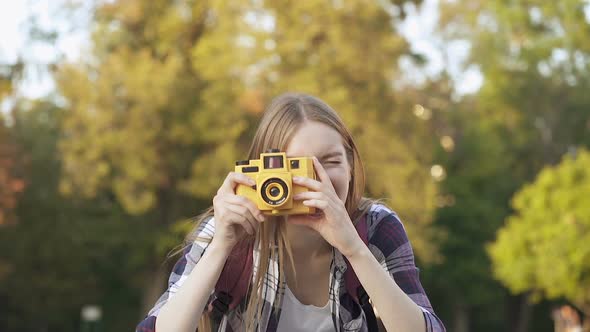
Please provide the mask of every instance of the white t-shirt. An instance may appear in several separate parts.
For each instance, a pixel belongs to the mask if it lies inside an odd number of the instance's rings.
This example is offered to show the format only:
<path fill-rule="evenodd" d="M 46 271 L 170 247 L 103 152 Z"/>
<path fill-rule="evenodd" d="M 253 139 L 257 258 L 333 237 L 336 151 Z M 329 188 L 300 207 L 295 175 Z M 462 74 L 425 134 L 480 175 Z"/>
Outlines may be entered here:
<path fill-rule="evenodd" d="M 332 332 L 336 330 L 333 324 L 329 300 L 325 307 L 318 307 L 311 305 L 305 305 L 300 303 L 288 287 L 286 287 L 281 310 L 277 331 L 281 332 L 285 331 L 292 332 L 306 332 L 310 331 L 325 332 Z"/>

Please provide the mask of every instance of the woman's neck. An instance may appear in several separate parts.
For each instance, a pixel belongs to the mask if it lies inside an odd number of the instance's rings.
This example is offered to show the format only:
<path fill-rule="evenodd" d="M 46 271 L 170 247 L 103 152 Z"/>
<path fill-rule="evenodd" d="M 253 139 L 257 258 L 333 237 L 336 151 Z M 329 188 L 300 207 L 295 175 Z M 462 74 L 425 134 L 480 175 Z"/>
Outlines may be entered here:
<path fill-rule="evenodd" d="M 287 222 L 285 225 L 286 236 L 291 246 L 294 261 L 290 262 L 290 258 L 286 255 L 285 276 L 287 284 L 293 293 L 301 303 L 310 304 L 321 307 L 328 301 L 328 291 L 330 264 L 332 257 L 332 247 L 319 233 L 308 227 L 301 225 L 294 225 Z"/>

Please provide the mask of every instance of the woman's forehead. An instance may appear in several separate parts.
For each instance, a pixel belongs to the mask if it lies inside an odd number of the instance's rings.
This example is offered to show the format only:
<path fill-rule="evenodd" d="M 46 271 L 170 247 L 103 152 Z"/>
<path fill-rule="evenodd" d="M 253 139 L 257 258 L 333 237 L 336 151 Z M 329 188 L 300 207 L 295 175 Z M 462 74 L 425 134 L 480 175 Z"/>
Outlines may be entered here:
<path fill-rule="evenodd" d="M 298 129 L 287 146 L 286 152 L 288 157 L 315 156 L 321 158 L 327 155 L 340 154 L 341 156 L 344 151 L 341 135 L 334 129 L 324 124 L 316 122 L 307 122 Z"/>
<path fill-rule="evenodd" d="M 344 156 L 344 150 L 341 144 L 340 146 L 333 146 L 329 148 L 321 149 L 309 149 L 287 150 L 286 153 L 287 157 L 289 158 L 308 157 L 315 156 L 319 159 L 323 159 L 327 158 Z"/>

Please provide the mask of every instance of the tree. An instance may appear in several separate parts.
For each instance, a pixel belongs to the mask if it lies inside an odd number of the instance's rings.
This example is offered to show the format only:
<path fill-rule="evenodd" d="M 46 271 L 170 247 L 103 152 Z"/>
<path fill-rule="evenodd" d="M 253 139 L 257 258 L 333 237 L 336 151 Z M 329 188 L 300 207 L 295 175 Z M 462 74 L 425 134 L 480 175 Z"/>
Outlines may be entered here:
<path fill-rule="evenodd" d="M 20 170 L 25 161 L 20 154 L 20 149 L 13 137 L 7 122 L 7 115 L 0 109 L 0 232 L 5 227 L 16 222 L 15 210 L 20 195 L 24 189 L 26 183 L 23 179 L 23 175 Z M 19 62 L 13 64 L 0 64 L 0 106 L 3 106 L 8 99 L 13 95 L 15 83 L 20 79 L 23 67 L 21 63 Z M 10 273 L 11 268 L 10 263 L 4 260 L 0 259 L 0 281 L 4 280 L 5 276 Z"/>
<path fill-rule="evenodd" d="M 236 142 L 245 128 L 244 113 L 237 102 L 240 89 L 239 81 L 228 61 L 240 58 L 239 49 L 230 47 L 232 39 L 218 40 L 224 44 L 216 48 L 203 37 L 207 29 L 235 29 L 231 15 L 219 23 L 211 22 L 212 8 L 220 4 L 159 1 L 120 1 L 99 3 L 96 9 L 96 27 L 93 33 L 93 61 L 78 64 L 62 63 L 56 74 L 59 92 L 66 98 L 67 104 L 60 147 L 63 158 L 64 176 L 60 189 L 65 193 L 80 193 L 89 198 L 111 191 L 128 213 L 139 216 L 152 225 L 152 234 L 145 240 L 151 243 L 149 252 L 151 277 L 147 279 L 143 311 L 153 304 L 161 292 L 167 273 L 161 265 L 163 253 L 158 251 L 160 238 L 170 232 L 170 227 L 179 220 L 195 214 L 209 204 L 210 196 L 238 158 Z M 228 57 L 218 56 L 221 49 Z"/>
<path fill-rule="evenodd" d="M 61 169 L 61 161 L 57 146 L 64 110 L 48 101 L 19 100 L 14 106 L 13 123 L 10 129 L 11 136 L 20 149 L 19 155 L 26 157 L 27 162 L 20 170 L 27 184 L 20 196 L 14 211 L 19 222 L 0 227 L 0 260 L 6 267 L 0 283 L 0 298 L 3 304 L 3 314 L 0 319 L 0 330 L 7 331 L 35 330 L 60 331 L 79 331 L 80 310 L 83 305 L 96 304 L 103 308 L 105 330 L 129 330 L 133 328 L 142 292 L 142 277 L 138 274 L 149 262 L 147 240 L 151 235 L 150 224 L 126 214 L 118 202 L 108 193 L 104 193 L 91 200 L 74 197 L 64 197 L 58 191 Z"/>
<path fill-rule="evenodd" d="M 478 276 L 478 282 L 466 283 L 495 285 L 488 272 L 490 261 L 480 244 L 492 241 L 496 232 L 511 212 L 509 198 L 545 166 L 557 163 L 562 155 L 577 146 L 588 146 L 590 115 L 587 111 L 588 100 L 588 22 L 584 14 L 585 4 L 581 1 L 550 2 L 542 1 L 490 1 L 467 0 L 441 3 L 441 33 L 446 43 L 461 42 L 469 46 L 469 57 L 462 67 L 479 69 L 485 79 L 481 90 L 461 101 L 462 127 L 473 128 L 470 145 L 480 152 L 462 155 L 461 160 L 451 161 L 457 156 L 451 156 L 448 179 L 441 189 L 444 195 L 455 195 L 456 206 L 441 209 L 436 222 L 448 229 L 448 240 L 442 247 L 444 256 L 457 259 L 458 265 L 443 266 L 437 275 L 448 281 L 446 295 L 464 293 L 465 282 L 457 282 L 454 271 L 466 271 L 465 278 Z M 476 302 L 468 301 L 466 316 L 473 318 L 481 304 L 492 308 L 502 306 L 517 307 L 515 319 L 499 312 L 497 317 L 505 316 L 508 326 L 498 327 L 515 331 L 526 331 L 533 313 L 526 294 L 499 302 L 498 295 L 493 298 L 477 297 L 477 291 L 472 289 Z M 452 168 L 457 161 L 466 166 L 484 171 L 477 176 L 463 168 Z M 460 137 L 452 135 L 458 148 L 463 144 Z M 498 287 L 494 294 L 507 293 Z M 476 215 L 472 208 L 480 209 Z M 477 318 L 470 324 L 477 324 Z"/>
<path fill-rule="evenodd" d="M 25 183 L 24 183 L 20 169 L 24 160 L 22 160 L 18 147 L 12 138 L 9 129 L 0 116 L 0 227 L 4 225 L 16 222 L 14 212 L 19 194 L 23 191 Z"/>
<path fill-rule="evenodd" d="M 508 218 L 505 226 L 499 231 L 497 240 L 488 248 L 494 263 L 494 275 L 516 293 L 532 290 L 538 296 L 552 298 L 565 297 L 586 315 L 586 322 L 590 316 L 590 248 L 587 244 L 590 239 L 590 208 L 586 202 L 590 194 L 590 153 L 583 149 L 573 155 L 566 155 L 558 165 L 546 167 L 539 173 L 534 182 L 525 186 L 515 194 L 512 203 L 515 213 Z"/>
<path fill-rule="evenodd" d="M 15 217 L 13 211 L 16 206 L 18 194 L 24 189 L 24 182 L 19 171 L 24 161 L 19 157 L 19 149 L 11 135 L 10 129 L 7 124 L 7 116 L 0 111 L 0 226 L 10 223 L 15 222 Z M 0 105 L 11 97 L 14 91 L 14 85 L 20 78 L 23 67 L 22 63 L 18 62 L 14 64 L 0 64 Z M 2 274 L 0 269 L 0 279 Z"/>
<path fill-rule="evenodd" d="M 434 236 L 436 232 L 431 226 L 436 186 L 429 173 L 432 160 L 430 130 L 428 122 L 415 117 L 412 111 L 418 99 L 407 97 L 417 88 L 408 86 L 394 86 L 393 82 L 402 76 L 397 59 L 411 53 L 407 42 L 394 26 L 405 18 L 404 2 L 394 1 L 387 4 L 369 1 L 326 2 L 322 1 L 293 2 L 287 1 L 274 1 L 251 7 L 246 18 L 252 25 L 249 33 L 242 31 L 239 35 L 251 48 L 256 62 L 247 78 L 246 87 L 265 104 L 274 96 L 286 91 L 302 91 L 319 96 L 338 112 L 352 131 L 363 156 L 367 174 L 367 191 L 369 195 L 385 199 L 404 219 L 416 253 L 425 262 L 432 262 L 438 258 Z"/>
<path fill-rule="evenodd" d="M 442 109 L 429 106 L 433 113 L 433 122 L 437 123 L 437 134 L 433 138 L 438 140 L 435 160 L 444 171 L 445 177 L 441 180 L 434 223 L 445 231 L 445 236 L 440 244 L 440 254 L 443 258 L 442 263 L 424 269 L 422 274 L 434 297 L 440 299 L 445 305 L 436 308 L 452 331 L 492 331 L 509 329 L 504 309 L 506 292 L 500 284 L 491 277 L 491 263 L 484 249 L 484 244 L 493 240 L 496 231 L 509 211 L 505 204 L 518 184 L 521 175 L 513 166 L 519 162 L 509 152 L 509 140 L 499 128 L 485 126 L 487 122 L 481 113 L 473 112 L 474 99 L 468 98 L 460 102 L 452 102 L 448 97 L 449 102 Z M 421 92 L 431 96 L 437 96 L 434 87 Z M 452 296 L 452 301 L 443 300 Z"/>
<path fill-rule="evenodd" d="M 538 171 L 547 163 L 555 164 L 569 148 L 577 144 L 590 145 L 590 135 L 587 130 L 590 120 L 586 107 L 590 100 L 586 92 L 590 84 L 588 77 L 589 51 L 588 46 L 590 25 L 584 13 L 586 5 L 584 1 L 572 0 L 559 2 L 531 1 L 515 1 L 511 2 L 470 0 L 444 5 L 442 25 L 450 39 L 461 39 L 469 41 L 471 45 L 470 58 L 466 66 L 477 65 L 486 79 L 479 95 L 479 111 L 487 115 L 490 125 L 502 126 L 513 139 L 514 150 L 520 154 L 529 169 Z"/>
<path fill-rule="evenodd" d="M 372 2 L 360 1 L 327 4 L 321 1 L 265 4 L 240 1 L 229 2 L 216 1 L 132 1 L 97 2 L 91 57 L 86 62 L 60 64 L 56 73 L 59 91 L 66 103 L 60 149 L 63 156 L 64 177 L 61 183 L 61 191 L 90 198 L 105 192 L 112 193 L 129 214 L 139 216 L 152 225 L 151 248 L 151 288 L 146 285 L 145 311 L 160 293 L 167 272 L 160 267 L 162 252 L 158 250 L 183 219 L 209 205 L 212 195 L 237 159 L 243 159 L 254 124 L 263 106 L 278 93 L 294 89 L 316 94 L 333 106 L 351 127 L 366 157 L 369 176 L 369 193 L 378 197 L 393 197 L 393 206 L 404 218 L 418 256 L 427 261 L 436 259 L 436 251 L 429 225 L 432 219 L 436 187 L 429 174 L 430 150 L 422 147 L 429 142 L 428 125 L 410 113 L 415 101 L 402 97 L 406 91 L 395 91 L 392 82 L 398 73 L 397 58 L 408 52 L 408 45 L 394 30 L 392 23 L 404 16 L 394 17 L 382 6 Z M 386 6 L 403 9 L 402 4 L 395 2 Z"/>

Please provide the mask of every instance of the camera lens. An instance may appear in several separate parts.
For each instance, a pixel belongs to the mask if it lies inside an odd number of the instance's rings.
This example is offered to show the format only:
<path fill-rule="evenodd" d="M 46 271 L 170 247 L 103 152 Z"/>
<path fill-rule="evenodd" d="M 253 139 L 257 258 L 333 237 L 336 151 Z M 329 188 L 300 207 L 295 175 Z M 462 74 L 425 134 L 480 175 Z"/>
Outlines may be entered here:
<path fill-rule="evenodd" d="M 279 195 L 280 193 L 280 189 L 278 187 L 274 187 L 269 190 L 269 191 L 271 195 L 271 196 L 275 197 Z"/>
<path fill-rule="evenodd" d="M 260 193 L 262 198 L 266 204 L 273 206 L 278 206 L 284 203 L 288 196 L 289 192 L 287 184 L 283 180 L 279 178 L 271 178 L 264 181 L 260 189 Z"/>

